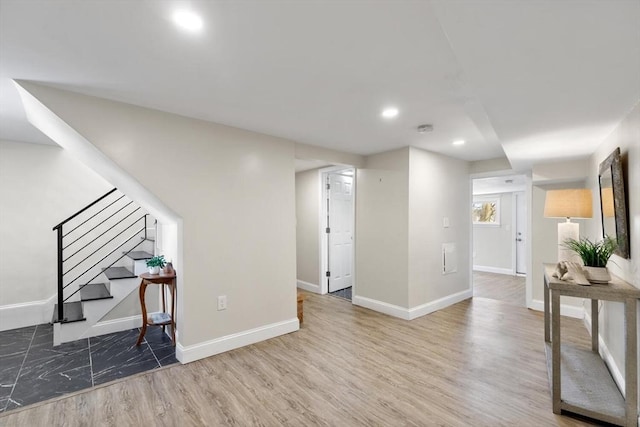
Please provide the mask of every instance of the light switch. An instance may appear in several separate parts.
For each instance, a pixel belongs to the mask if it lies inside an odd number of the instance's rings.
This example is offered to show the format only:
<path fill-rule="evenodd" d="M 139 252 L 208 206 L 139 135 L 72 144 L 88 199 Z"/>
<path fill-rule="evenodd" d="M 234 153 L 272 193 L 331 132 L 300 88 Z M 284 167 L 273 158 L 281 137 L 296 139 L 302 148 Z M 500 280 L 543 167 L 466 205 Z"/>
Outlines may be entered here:
<path fill-rule="evenodd" d="M 449 228 L 450 226 L 450 222 L 449 217 L 443 217 L 443 228 Z"/>

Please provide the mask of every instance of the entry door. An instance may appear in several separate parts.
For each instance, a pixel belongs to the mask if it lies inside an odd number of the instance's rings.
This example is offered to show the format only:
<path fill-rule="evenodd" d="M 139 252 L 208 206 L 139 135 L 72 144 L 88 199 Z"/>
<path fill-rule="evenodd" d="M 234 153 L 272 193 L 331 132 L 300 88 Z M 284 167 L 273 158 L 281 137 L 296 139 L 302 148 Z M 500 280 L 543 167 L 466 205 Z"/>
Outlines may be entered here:
<path fill-rule="evenodd" d="M 353 278 L 353 177 L 337 173 L 328 175 L 329 187 L 327 192 L 328 196 L 328 286 L 329 292 L 334 292 L 352 286 Z"/>
<path fill-rule="evenodd" d="M 526 274 L 526 230 L 527 207 L 525 193 L 515 193 L 516 217 L 516 273 L 521 274 Z"/>

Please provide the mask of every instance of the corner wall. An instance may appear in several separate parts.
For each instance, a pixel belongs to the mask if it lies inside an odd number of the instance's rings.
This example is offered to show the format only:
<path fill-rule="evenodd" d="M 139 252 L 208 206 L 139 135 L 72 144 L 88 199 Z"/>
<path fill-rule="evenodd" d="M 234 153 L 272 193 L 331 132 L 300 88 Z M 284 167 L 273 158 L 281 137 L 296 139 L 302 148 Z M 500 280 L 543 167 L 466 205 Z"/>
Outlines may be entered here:
<path fill-rule="evenodd" d="M 117 170 L 159 200 L 179 217 L 177 224 L 178 242 L 178 358 L 186 362 L 299 329 L 296 308 L 294 142 L 190 118 L 33 84 L 22 84 L 29 93 L 76 133 L 117 166 Z M 222 312 L 216 309 L 217 297 L 227 295 L 228 308 Z"/>

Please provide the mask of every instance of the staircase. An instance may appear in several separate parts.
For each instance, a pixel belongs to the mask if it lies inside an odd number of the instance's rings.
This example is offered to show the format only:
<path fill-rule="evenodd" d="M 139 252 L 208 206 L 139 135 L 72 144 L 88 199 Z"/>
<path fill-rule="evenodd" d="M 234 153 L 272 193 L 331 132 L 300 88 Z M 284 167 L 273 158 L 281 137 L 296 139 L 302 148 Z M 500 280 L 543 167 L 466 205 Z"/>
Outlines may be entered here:
<path fill-rule="evenodd" d="M 139 286 L 138 275 L 146 271 L 146 260 L 153 256 L 155 248 L 155 221 L 143 209 L 117 190 L 113 189 L 57 225 L 53 229 L 57 233 L 58 271 L 58 291 L 52 319 L 54 326 L 54 345 L 99 334 L 92 328 Z"/>

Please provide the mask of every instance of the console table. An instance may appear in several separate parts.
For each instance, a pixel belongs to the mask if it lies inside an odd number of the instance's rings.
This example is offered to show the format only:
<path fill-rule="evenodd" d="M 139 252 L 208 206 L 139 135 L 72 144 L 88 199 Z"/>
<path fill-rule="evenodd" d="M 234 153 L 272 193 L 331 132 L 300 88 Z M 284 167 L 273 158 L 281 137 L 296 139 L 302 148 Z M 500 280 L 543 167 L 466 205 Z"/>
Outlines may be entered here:
<path fill-rule="evenodd" d="M 142 313 L 142 328 L 138 339 L 136 345 L 140 345 L 146 333 L 147 326 L 162 326 L 164 332 L 166 326 L 170 325 L 172 337 L 173 347 L 176 343 L 175 339 L 176 319 L 175 313 L 176 303 L 176 272 L 168 275 L 158 274 L 154 275 L 147 273 L 140 274 L 141 281 L 139 289 L 139 295 Z M 145 298 L 146 289 L 148 285 L 160 285 L 162 297 L 162 312 L 149 315 L 147 313 Z M 169 287 L 171 298 L 171 311 L 167 314 L 165 287 Z"/>
<path fill-rule="evenodd" d="M 552 276 L 555 268 L 555 264 L 544 264 L 544 305 L 545 345 L 554 413 L 560 414 L 563 410 L 621 426 L 637 426 L 637 402 L 638 398 L 637 379 L 637 344 L 636 303 L 640 295 L 640 290 L 615 276 L 609 284 L 584 286 L 578 285 L 570 281 L 562 281 Z M 625 309 L 625 398 L 618 389 L 599 353 L 598 330 L 598 300 L 623 302 Z M 591 349 L 585 349 L 564 343 L 561 347 L 560 318 L 560 296 L 570 296 L 591 299 L 592 321 L 592 340 Z"/>

